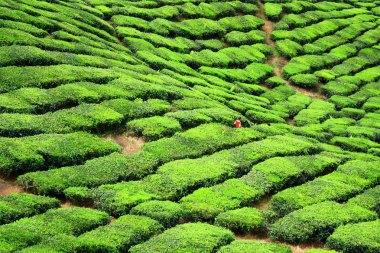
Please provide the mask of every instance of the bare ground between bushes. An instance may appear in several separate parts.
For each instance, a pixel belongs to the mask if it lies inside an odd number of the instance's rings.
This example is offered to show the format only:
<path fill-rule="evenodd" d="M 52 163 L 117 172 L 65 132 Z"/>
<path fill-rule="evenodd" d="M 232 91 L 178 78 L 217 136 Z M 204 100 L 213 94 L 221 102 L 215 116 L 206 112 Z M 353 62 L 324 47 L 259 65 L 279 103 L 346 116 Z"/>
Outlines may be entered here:
<path fill-rule="evenodd" d="M 283 74 L 282 72 L 285 65 L 287 65 L 289 61 L 285 58 L 279 55 L 275 47 L 275 43 L 270 36 L 273 31 L 274 27 L 274 23 L 266 18 L 264 12 L 264 7 L 262 3 L 259 3 L 259 12 L 257 16 L 263 19 L 265 23 L 262 28 L 266 35 L 265 38 L 265 43 L 273 48 L 273 55 L 264 63 L 271 65 L 274 69 L 274 75 L 278 77 L 283 78 Z M 295 89 L 297 93 L 300 93 L 313 98 L 325 100 L 328 98 L 316 91 L 306 89 L 293 85 L 286 80 L 285 80 L 287 85 Z"/>
<path fill-rule="evenodd" d="M 138 137 L 129 135 L 128 133 L 123 133 L 121 134 L 111 134 L 101 137 L 105 140 L 110 140 L 116 143 L 122 147 L 122 153 L 126 155 L 132 155 L 132 154 L 140 152 L 143 145 L 144 145 L 145 141 L 143 138 Z"/>
<path fill-rule="evenodd" d="M 308 250 L 313 249 L 321 249 L 323 248 L 323 244 L 313 243 L 307 243 L 295 245 L 288 244 L 281 242 L 276 241 L 269 239 L 266 235 L 250 234 L 247 234 L 243 235 L 236 235 L 236 240 L 254 240 L 264 242 L 280 243 L 288 246 L 292 248 L 292 253 L 304 253 Z"/>

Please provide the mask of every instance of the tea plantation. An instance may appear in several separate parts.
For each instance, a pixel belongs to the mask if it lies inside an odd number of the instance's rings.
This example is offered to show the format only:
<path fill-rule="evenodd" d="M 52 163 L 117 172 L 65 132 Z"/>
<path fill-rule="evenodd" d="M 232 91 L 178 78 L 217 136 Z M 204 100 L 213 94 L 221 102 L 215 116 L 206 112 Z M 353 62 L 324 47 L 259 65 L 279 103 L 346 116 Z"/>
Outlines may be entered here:
<path fill-rule="evenodd" d="M 380 0 L 132 0 L 0 0 L 0 253 L 268 253 L 380 253 Z M 240 120 L 242 127 L 236 129 L 234 120 Z"/>

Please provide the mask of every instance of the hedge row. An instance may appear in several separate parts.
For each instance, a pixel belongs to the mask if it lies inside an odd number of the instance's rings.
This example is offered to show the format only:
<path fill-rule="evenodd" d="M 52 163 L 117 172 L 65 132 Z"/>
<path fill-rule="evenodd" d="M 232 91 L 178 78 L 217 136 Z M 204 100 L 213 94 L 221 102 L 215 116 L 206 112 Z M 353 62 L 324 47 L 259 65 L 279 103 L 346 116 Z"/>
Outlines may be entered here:
<path fill-rule="evenodd" d="M 311 152 L 318 149 L 313 143 L 301 138 L 275 136 L 259 141 L 244 145 L 240 147 L 221 151 L 208 156 L 196 159 L 186 159 L 169 162 L 158 168 L 157 173 L 149 176 L 139 181 L 122 182 L 117 184 L 101 186 L 94 191 L 94 195 L 95 205 L 100 208 L 116 215 L 123 214 L 132 207 L 142 202 L 154 199 L 159 199 L 176 200 L 184 196 L 194 190 L 200 187 L 211 186 L 247 171 L 252 164 L 266 158 L 278 155 L 293 154 L 297 153 Z M 285 143 L 294 143 L 294 145 L 288 146 L 282 144 Z M 123 201 L 119 201 L 122 197 Z"/>
<path fill-rule="evenodd" d="M 0 170 L 4 175 L 17 174 L 28 171 L 32 171 L 46 169 L 53 167 L 64 166 L 81 163 L 87 159 L 105 155 L 118 151 L 121 149 L 118 145 L 102 140 L 98 137 L 87 133 L 79 132 L 67 134 L 55 134 L 37 135 L 28 137 L 14 138 L 1 138 L 0 147 Z"/>
<path fill-rule="evenodd" d="M 145 202 L 136 206 L 131 209 L 130 213 L 134 215 L 139 215 L 146 216 L 155 220 L 156 220 L 166 228 L 169 228 L 183 222 L 186 217 L 186 214 L 181 205 L 175 202 L 167 201 L 162 201 L 154 200 L 152 201 Z"/>
<path fill-rule="evenodd" d="M 94 187 L 108 183 L 114 183 L 121 180 L 139 179 L 155 171 L 158 165 L 169 161 L 191 157 L 193 158 L 212 153 L 218 150 L 242 144 L 257 139 L 264 137 L 262 133 L 246 128 L 235 129 L 217 124 L 209 124 L 194 128 L 182 133 L 178 133 L 172 137 L 162 139 L 144 144 L 143 153 L 127 156 L 120 154 L 115 154 L 87 161 L 84 165 L 81 165 L 31 173 L 20 176 L 18 179 L 19 184 L 31 191 L 41 194 L 61 194 L 67 187 L 81 186 Z"/>
<path fill-rule="evenodd" d="M 182 130 L 180 123 L 176 120 L 172 118 L 160 116 L 154 116 L 154 117 L 138 119 L 131 121 L 126 124 L 127 128 L 134 132 L 136 135 L 141 136 L 149 140 L 156 140 L 165 137 L 169 137 L 178 132 Z"/>
<path fill-rule="evenodd" d="M 255 16 L 251 15 L 228 17 L 223 18 L 216 21 L 204 18 L 190 19 L 179 22 L 175 22 L 167 20 L 161 18 L 157 18 L 149 22 L 141 19 L 122 16 L 120 15 L 116 15 L 112 17 L 112 22 L 118 26 L 129 26 L 137 28 L 147 32 L 152 32 L 164 36 L 174 35 L 177 36 L 183 36 L 192 39 L 203 39 L 223 35 L 231 31 L 248 31 L 257 29 L 263 25 L 263 21 Z"/>
<path fill-rule="evenodd" d="M 0 94 L 0 109 L 2 112 L 19 113 L 41 113 L 55 110 L 73 105 L 77 105 L 81 103 L 97 103 L 103 101 L 101 100 L 119 98 L 130 99 L 134 98 L 134 94 L 114 85 L 103 85 L 87 82 L 80 82 L 78 83 L 74 83 L 62 85 L 55 88 L 48 89 L 30 88 L 23 88 L 7 93 Z"/>
<path fill-rule="evenodd" d="M 96 252 L 126 252 L 132 246 L 143 242 L 153 236 L 161 232 L 163 229 L 162 225 L 158 222 L 147 217 L 132 215 L 126 215 L 120 217 L 110 224 L 106 226 L 102 226 L 83 234 L 78 237 L 78 245 L 76 249 L 77 252 L 89 252 L 87 253 Z"/>
<path fill-rule="evenodd" d="M 135 246 L 130 249 L 130 253 L 149 252 L 153 253 L 170 252 L 177 252 L 210 253 L 214 252 L 220 247 L 228 244 L 234 240 L 234 237 L 233 233 L 226 229 L 214 226 L 204 223 L 189 223 L 187 224 L 179 225 L 163 232 L 162 234 L 157 236 L 142 244 Z"/>
<path fill-rule="evenodd" d="M 379 40 L 380 28 L 374 28 L 376 29 L 369 30 L 365 32 L 361 35 L 355 38 L 355 41 L 352 43 L 347 43 L 347 42 L 340 44 L 328 53 L 323 54 L 322 55 L 323 51 L 319 52 L 312 52 L 306 55 L 294 57 L 289 64 L 285 66 L 283 70 L 286 77 L 289 77 L 296 74 L 309 73 L 316 70 L 323 69 L 314 73 L 320 80 L 331 81 L 337 77 L 335 72 L 329 69 L 339 64 L 343 61 L 351 57 L 355 56 L 359 50 L 376 45 Z"/>
<path fill-rule="evenodd" d="M 16 45 L 12 46 L 7 46 L 1 47 L 0 54 L 1 59 L 0 62 L 0 67 L 11 66 L 30 66 L 47 65 L 66 64 L 74 66 L 85 66 L 101 68 L 105 68 L 118 67 L 123 68 L 127 63 L 117 60 L 113 60 L 97 56 L 93 56 L 89 55 L 68 53 L 49 51 L 45 51 L 40 49 L 36 47 L 28 46 L 19 46 Z M 136 64 L 136 61 L 131 61 L 127 62 Z"/>
<path fill-rule="evenodd" d="M 273 193 L 279 191 L 287 186 L 299 183 L 315 177 L 328 168 L 333 168 L 343 161 L 344 156 L 331 156 L 331 153 L 322 153 L 317 155 L 307 156 L 300 154 L 315 152 L 316 150 L 305 149 L 296 153 L 301 156 L 281 157 L 272 158 L 253 166 L 252 170 L 246 175 L 238 179 L 232 179 L 208 188 L 200 188 L 193 193 L 181 199 L 181 203 L 193 219 L 212 219 L 222 212 L 248 205 L 269 193 Z M 292 153 L 286 153 L 287 156 Z"/>
<path fill-rule="evenodd" d="M 68 34 L 55 32 L 54 35 L 58 39 L 40 38 L 36 37 L 31 34 L 27 33 L 23 31 L 6 28 L 0 28 L 0 36 L 1 40 L 0 45 L 3 46 L 22 45 L 27 46 L 34 46 L 42 49 L 54 51 L 65 52 L 90 55 L 128 62 L 135 62 L 135 58 L 130 55 L 127 50 L 123 47 L 115 46 L 118 50 L 112 49 L 111 51 L 109 47 L 105 48 L 105 46 L 92 40 L 88 39 L 86 41 L 91 40 L 90 46 L 88 42 L 84 43 L 82 39 L 77 42 L 72 42 L 73 38 L 69 35 L 70 41 L 64 41 L 68 40 Z M 65 40 L 60 40 L 61 38 Z"/>
<path fill-rule="evenodd" d="M 379 252 L 380 248 L 380 242 L 379 238 L 380 228 L 380 220 L 378 219 L 374 221 L 364 222 L 356 224 L 350 224 L 338 227 L 334 232 L 327 240 L 326 246 L 337 250 L 341 252 L 348 253 L 372 253 Z"/>
<path fill-rule="evenodd" d="M 372 29 L 377 26 L 374 22 L 363 22 L 359 23 L 355 23 L 337 32 L 333 35 L 328 36 L 321 38 L 317 40 L 312 43 L 304 45 L 304 52 L 308 54 L 319 54 L 338 46 L 349 42 L 368 30 Z"/>
<path fill-rule="evenodd" d="M 338 226 L 350 223 L 355 223 L 377 219 L 377 214 L 364 208 L 353 205 L 346 205 L 333 202 L 324 202 L 322 203 L 315 204 L 293 212 L 287 215 L 274 223 L 270 228 L 270 235 L 272 239 L 281 240 L 292 243 L 298 243 L 312 240 L 322 242 L 326 240 L 327 238 Z"/>
<path fill-rule="evenodd" d="M 243 208 L 232 210 L 219 214 L 215 219 L 215 225 L 227 228 L 233 231 L 249 233 L 249 232 L 260 231 L 264 226 L 264 218 L 262 214 L 258 209 L 254 208 L 247 207 L 243 207 Z"/>
<path fill-rule="evenodd" d="M 203 66 L 199 68 L 200 72 L 204 74 L 214 75 L 224 80 L 232 82 L 237 81 L 241 82 L 254 83 L 259 83 L 262 81 L 273 75 L 273 68 L 266 64 L 256 63 L 252 63 L 243 69 L 226 69 L 210 67 Z"/>
<path fill-rule="evenodd" d="M 364 14 L 369 14 L 369 11 L 358 8 L 351 8 L 349 9 L 338 10 L 330 11 L 318 11 L 320 10 L 313 11 L 309 11 L 305 13 L 299 14 L 293 14 L 285 15 L 276 25 L 276 30 L 287 30 L 298 27 L 304 27 L 326 19 L 347 19 L 354 16 Z"/>
<path fill-rule="evenodd" d="M 43 213 L 49 209 L 56 208 L 60 206 L 60 201 L 56 199 L 42 196 L 38 196 L 30 194 L 25 194 L 16 193 L 9 195 L 0 197 L 0 214 L 1 212 L 0 221 L 0 225 L 12 222 L 21 218 L 28 217 L 41 213 Z"/>
<path fill-rule="evenodd" d="M 292 251 L 290 247 L 286 245 L 275 243 L 271 243 L 259 241 L 251 240 L 236 240 L 231 243 L 231 244 L 221 247 L 219 251 L 216 252 L 221 253 L 232 253 L 251 252 L 255 252 L 276 253 L 291 253 Z"/>
<path fill-rule="evenodd" d="M 51 88 L 66 83 L 81 81 L 88 81 L 98 83 L 103 83 L 117 78 L 117 73 L 116 73 L 110 69 L 104 69 L 89 67 L 65 65 L 54 65 L 52 66 L 37 66 L 19 67 L 13 66 L 0 68 L 0 93 L 6 92 L 26 87 Z"/>
<path fill-rule="evenodd" d="M 91 209 L 75 207 L 70 208 L 64 208 L 48 210 L 46 213 L 34 216 L 30 218 L 24 218 L 12 223 L 0 226 L 0 248 L 2 252 L 13 252 L 29 246 L 35 245 L 44 240 L 56 235 L 72 235 L 77 236 L 85 232 L 93 229 L 99 226 L 104 225 L 110 221 L 110 216 L 103 212 Z"/>
<path fill-rule="evenodd" d="M 0 129 L 0 134 L 4 136 L 12 136 L 29 135 L 43 133 L 65 133 L 77 131 L 95 131 L 99 132 L 120 126 L 123 121 L 132 119 L 166 113 L 170 107 L 168 102 L 160 100 L 151 99 L 146 101 L 139 100 L 131 101 L 122 99 L 106 100 L 100 104 L 87 104 L 83 103 L 75 107 L 39 115 L 25 114 L 13 114 L 5 113 L 0 115 L 1 120 Z M 51 122 L 47 126 L 45 122 Z"/>
<path fill-rule="evenodd" d="M 379 199 L 380 193 L 380 186 L 375 187 L 367 190 L 353 198 L 349 199 L 350 200 L 346 203 L 361 206 L 367 209 L 372 210 L 380 214 L 380 197 Z"/>
<path fill-rule="evenodd" d="M 11 114 L 5 113 L 0 115 L 0 135 L 5 136 L 19 136 L 46 133 L 68 133 L 78 131 L 103 131 L 107 129 L 116 127 L 120 125 L 123 119 L 123 115 L 113 110 L 98 104 L 82 104 L 69 109 L 63 109 L 52 113 L 50 112 L 42 115 L 20 114 Z M 49 125 L 45 123 L 49 121 Z"/>
<path fill-rule="evenodd" d="M 379 161 L 364 161 L 357 160 L 353 161 L 349 161 L 343 165 L 339 166 L 337 170 L 327 175 L 323 176 L 299 186 L 284 190 L 274 195 L 271 201 L 271 208 L 282 216 L 293 211 L 312 204 L 329 200 L 344 201 L 355 195 L 376 184 L 379 180 Z"/>
<path fill-rule="evenodd" d="M 311 103 L 310 103 L 307 109 L 301 110 L 294 118 L 294 120 L 297 126 L 303 126 L 309 124 L 318 124 L 326 120 L 331 114 L 335 112 L 335 108 L 334 104 L 325 101 L 319 100 L 315 100 Z"/>

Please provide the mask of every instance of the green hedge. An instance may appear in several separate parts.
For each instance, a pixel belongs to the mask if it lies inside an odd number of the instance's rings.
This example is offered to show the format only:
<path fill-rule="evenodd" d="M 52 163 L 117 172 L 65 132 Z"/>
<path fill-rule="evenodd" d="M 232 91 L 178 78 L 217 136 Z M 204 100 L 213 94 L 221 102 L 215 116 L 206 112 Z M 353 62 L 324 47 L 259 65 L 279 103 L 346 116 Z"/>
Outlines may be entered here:
<path fill-rule="evenodd" d="M 51 66 L 30 66 L 22 67 L 12 66 L 0 68 L 0 92 L 5 92 L 25 87 L 30 87 L 51 88 L 66 83 L 80 81 L 89 81 L 97 83 L 103 83 L 114 79 L 119 75 L 110 69 L 105 69 L 90 67 L 63 65 L 53 65 Z"/>
<path fill-rule="evenodd" d="M 308 88 L 316 88 L 316 87 L 318 84 L 319 83 L 317 77 L 311 74 L 298 74 L 300 75 L 295 75 L 290 78 L 289 81 L 294 84 L 301 87 Z"/>
<path fill-rule="evenodd" d="M 331 236 L 327 239 L 326 246 L 338 250 L 339 252 L 350 253 L 372 253 L 379 252 L 380 248 L 380 242 L 379 238 L 380 230 L 380 221 L 379 219 L 375 221 L 365 222 L 354 224 L 350 224 L 338 227 Z"/>
<path fill-rule="evenodd" d="M 227 43 L 228 43 L 232 46 L 238 46 L 250 44 L 259 43 L 264 43 L 265 39 L 265 33 L 262 31 L 257 30 L 254 30 L 247 32 L 233 31 L 226 34 L 224 38 Z"/>
<path fill-rule="evenodd" d="M 224 246 L 218 251 L 216 252 L 221 253 L 232 253 L 251 252 L 255 252 L 276 253 L 291 253 L 292 251 L 290 247 L 288 246 L 276 243 L 271 243 L 259 241 L 251 240 L 236 240 L 231 243 L 231 244 Z"/>
<path fill-rule="evenodd" d="M 150 202 L 145 202 L 138 205 L 132 208 L 130 212 L 131 214 L 140 215 L 146 216 L 158 221 L 166 228 L 172 227 L 180 223 L 185 219 L 186 215 L 185 211 L 183 209 L 180 204 L 174 202 L 168 201 L 148 201 Z"/>
<path fill-rule="evenodd" d="M 30 218 L 24 218 L 12 223 L 0 226 L 0 248 L 4 252 L 13 252 L 20 249 L 37 244 L 55 235 L 72 235 L 77 236 L 85 232 L 93 229 L 99 226 L 104 225 L 110 221 L 110 216 L 103 212 L 91 209 L 75 207 L 70 208 L 64 208 L 48 210 L 46 213 L 34 216 Z"/>
<path fill-rule="evenodd" d="M 1 212 L 0 221 L 0 225 L 7 223 L 9 223 L 24 217 L 29 217 L 41 213 L 43 213 L 49 209 L 56 208 L 60 207 L 60 201 L 56 199 L 42 196 L 38 196 L 30 194 L 15 193 L 10 195 L 0 197 L 0 214 Z"/>
<path fill-rule="evenodd" d="M 142 136 L 150 140 L 156 140 L 165 137 L 170 136 L 182 130 L 181 126 L 178 121 L 172 118 L 159 116 L 154 116 L 154 117 L 138 119 L 131 121 L 127 123 L 127 128 L 131 130 L 138 135 Z"/>
<path fill-rule="evenodd" d="M 114 128 L 120 125 L 123 120 L 123 115 L 113 110 L 98 104 L 82 104 L 68 109 L 63 109 L 52 113 L 48 113 L 40 115 L 20 114 L 9 114 L 5 113 L 0 115 L 0 134 L 4 136 L 17 136 L 38 134 L 45 133 L 66 133 L 78 131 L 89 131 L 100 132 L 110 128 Z M 46 124 L 46 122 L 50 122 L 50 124 Z"/>
<path fill-rule="evenodd" d="M 377 143 L 368 139 L 359 137 L 344 137 L 336 136 L 331 139 L 331 143 L 338 146 L 342 147 L 344 149 L 351 151 L 362 152 L 366 152 L 371 148 L 379 148 L 380 144 Z"/>
<path fill-rule="evenodd" d="M 147 152 L 152 154 L 160 159 L 160 161 L 165 162 L 171 161 L 177 159 L 197 157 L 204 154 L 209 154 L 221 149 L 223 149 L 248 142 L 254 140 L 260 139 L 264 137 L 263 134 L 248 128 L 241 128 L 237 129 L 224 126 L 220 124 L 212 123 L 214 124 L 205 124 L 182 133 L 178 133 L 170 138 L 164 138 L 154 142 L 146 143 L 143 148 L 143 152 Z"/>
<path fill-rule="evenodd" d="M 229 229 L 233 231 L 244 232 L 249 233 L 247 232 L 260 231 L 264 226 L 264 218 L 261 212 L 257 209 L 248 207 L 232 210 L 219 214 L 215 219 L 215 225 L 224 227 Z"/>
<path fill-rule="evenodd" d="M 211 220 L 219 214 L 228 210 L 239 208 L 241 206 L 249 205 L 258 199 L 263 194 L 260 191 L 243 183 L 237 179 L 229 179 L 224 182 L 211 187 L 204 187 L 197 190 L 181 199 L 181 205 L 193 220 Z"/>
<path fill-rule="evenodd" d="M 219 248 L 229 243 L 234 240 L 234 234 L 228 230 L 204 223 L 186 223 L 188 224 L 179 225 L 164 232 L 160 235 L 151 239 L 148 241 L 139 245 L 135 246 L 130 249 L 130 253 L 149 252 L 153 253 L 158 252 L 175 252 L 210 253 L 214 252 Z"/>
<path fill-rule="evenodd" d="M 361 207 L 353 205 L 345 205 L 334 202 L 324 202 L 309 206 L 291 213 L 277 221 L 270 227 L 270 235 L 272 239 L 281 240 L 292 243 L 297 243 L 316 240 L 314 241 L 324 242 L 330 234 L 339 226 L 349 223 L 355 223 L 377 219 L 377 214 Z"/>
<path fill-rule="evenodd" d="M 269 19 L 273 20 L 277 20 L 279 19 L 282 12 L 282 6 L 281 4 L 269 3 L 265 3 L 264 6 L 264 10 L 265 14 Z"/>
<path fill-rule="evenodd" d="M 131 156 L 127 156 L 120 154 L 115 154 L 88 161 L 83 165 L 74 166 L 32 173 L 28 173 L 19 177 L 18 180 L 19 184 L 31 191 L 42 194 L 61 194 L 67 187 L 81 186 L 94 187 L 108 183 L 114 183 L 121 180 L 139 179 L 155 171 L 159 163 L 189 157 L 195 157 L 214 152 L 220 149 L 226 148 L 253 140 L 262 138 L 263 134 L 247 128 L 235 129 L 216 124 L 211 124 L 201 126 L 176 135 L 170 138 L 165 138 L 154 142 L 146 143 L 141 154 L 135 154 Z"/>
<path fill-rule="evenodd" d="M 0 169 L 2 173 L 7 175 L 30 171 L 40 170 L 58 166 L 65 166 L 84 162 L 86 159 L 106 155 L 121 150 L 119 146 L 110 142 L 101 140 L 99 137 L 86 133 L 78 132 L 69 134 L 55 134 L 37 135 L 28 137 L 14 138 L 1 138 L 0 153 Z"/>
<path fill-rule="evenodd" d="M 115 153 L 109 155 L 86 161 L 85 164 L 42 171 L 27 173 L 18 177 L 17 183 L 29 191 L 39 194 L 60 195 L 68 188 L 81 186 L 86 187 L 95 187 L 107 183 L 114 183 L 123 180 L 139 179 L 153 172 L 158 165 L 159 161 L 156 157 L 146 153 L 127 156 L 123 154 Z M 64 193 L 75 202 L 79 202 L 89 197 L 87 191 L 83 192 L 82 188 L 74 189 Z"/>
<path fill-rule="evenodd" d="M 83 234 L 78 237 L 78 245 L 76 248 L 76 252 L 86 252 L 90 253 L 109 252 L 126 252 L 132 246 L 143 242 L 153 236 L 161 232 L 163 228 L 158 222 L 147 217 L 132 215 L 126 215 L 120 217 L 107 226 L 102 226 Z"/>
<path fill-rule="evenodd" d="M 348 204 L 352 204 L 356 205 L 361 206 L 367 209 L 372 210 L 380 214 L 380 200 L 379 196 L 380 192 L 380 186 L 376 186 L 376 187 L 367 190 L 353 198 L 349 199 L 350 200 L 346 203 Z"/>
<path fill-rule="evenodd" d="M 220 213 L 225 211 L 249 205 L 273 189 L 271 185 L 277 183 L 281 174 L 277 174 L 278 164 L 273 173 L 262 177 L 256 177 L 254 172 L 247 173 L 248 175 L 238 179 L 231 179 L 219 184 L 209 187 L 204 187 L 181 199 L 181 203 L 193 219 L 211 219 L 215 217 Z M 308 153 L 313 153 L 319 150 L 316 144 L 312 144 L 305 140 L 284 136 L 285 137 L 276 136 L 270 137 L 263 141 L 256 142 L 234 149 L 229 152 L 220 152 L 218 156 L 229 156 L 234 155 L 231 160 L 240 165 L 243 173 L 249 172 L 249 167 L 260 161 L 274 156 L 297 155 Z M 317 165 L 310 168 L 310 177 L 321 171 L 325 166 L 339 162 L 339 159 L 330 159 L 322 156 L 322 165 Z M 284 185 L 289 182 L 292 176 L 283 179 Z M 270 182 L 267 178 L 274 178 L 274 183 Z M 315 157 L 310 157 L 310 162 L 314 161 Z M 306 168 L 311 165 L 307 164 L 301 168 Z M 296 170 L 294 176 L 300 174 Z M 284 167 L 285 171 L 289 168 Z M 286 173 L 282 172 L 282 174 L 289 175 Z M 268 170 L 273 167 L 269 166 Z M 268 186 L 267 188 L 261 186 Z"/>
<path fill-rule="evenodd" d="M 114 214 L 119 215 L 124 213 L 134 206 L 142 202 L 154 199 L 176 200 L 203 186 L 212 186 L 247 170 L 254 163 L 266 158 L 281 154 L 295 154 L 307 152 L 312 152 L 319 149 L 312 143 L 301 138 L 283 137 L 278 136 L 274 137 L 270 137 L 262 141 L 255 142 L 236 148 L 221 151 L 208 156 L 196 159 L 186 159 L 170 162 L 165 164 L 158 169 L 156 174 L 151 175 L 140 181 L 132 181 L 120 183 L 112 185 L 103 185 L 95 190 L 95 204 L 100 208 Z M 288 146 L 283 144 L 291 142 L 296 146 Z"/>
<path fill-rule="evenodd" d="M 355 161 L 350 161 L 338 167 L 336 171 L 299 186 L 287 189 L 275 194 L 271 200 L 271 208 L 282 216 L 293 211 L 312 204 L 329 200 L 344 201 L 352 197 L 377 183 L 379 179 L 379 161 L 368 161 L 353 160 Z M 318 191 L 318 195 L 314 194 Z"/>

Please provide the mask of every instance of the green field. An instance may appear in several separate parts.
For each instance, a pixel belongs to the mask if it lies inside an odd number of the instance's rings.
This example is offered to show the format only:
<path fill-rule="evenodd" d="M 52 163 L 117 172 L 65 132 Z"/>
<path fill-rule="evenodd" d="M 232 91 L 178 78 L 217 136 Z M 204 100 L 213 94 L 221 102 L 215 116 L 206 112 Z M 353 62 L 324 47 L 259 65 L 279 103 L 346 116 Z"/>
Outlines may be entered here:
<path fill-rule="evenodd" d="M 343 0 L 329 1 L 303 0 L 0 0 L 0 253 L 261 253 L 380 253 L 380 0 Z M 241 119 L 242 128 L 234 128 L 235 119 Z"/>

